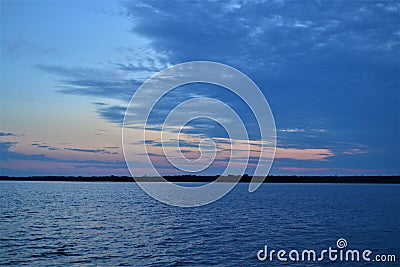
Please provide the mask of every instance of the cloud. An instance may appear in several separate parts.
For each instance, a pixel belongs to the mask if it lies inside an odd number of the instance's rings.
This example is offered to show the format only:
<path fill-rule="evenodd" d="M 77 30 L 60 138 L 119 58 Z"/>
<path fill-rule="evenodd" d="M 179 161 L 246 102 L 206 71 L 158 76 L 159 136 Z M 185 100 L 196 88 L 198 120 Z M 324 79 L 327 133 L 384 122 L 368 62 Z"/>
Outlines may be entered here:
<path fill-rule="evenodd" d="M 110 146 L 106 147 L 103 148 L 107 149 L 117 149 L 120 147 L 118 146 Z"/>
<path fill-rule="evenodd" d="M 378 7 L 372 2 L 354 2 L 350 4 L 344 1 L 313 3 L 283 3 L 274 1 L 244 2 L 239 5 L 233 5 L 224 1 L 205 1 L 201 2 L 171 1 L 167 4 L 157 1 L 144 3 L 140 1 L 130 2 L 122 2 L 132 22 L 134 32 L 151 40 L 154 48 L 159 51 L 167 51 L 172 59 L 178 61 L 201 59 L 212 59 L 222 61 L 235 62 L 235 58 L 248 66 L 272 66 L 276 63 L 285 63 L 286 58 L 297 57 L 311 52 L 316 49 L 338 47 L 342 49 L 371 50 L 390 50 L 395 51 L 399 44 L 392 34 L 398 30 L 394 22 L 395 16 L 389 3 L 382 3 L 382 7 Z"/>
<path fill-rule="evenodd" d="M 103 67 L 71 66 L 66 66 L 50 64 L 39 64 L 35 66 L 37 68 L 48 73 L 58 76 L 61 84 L 57 86 L 57 91 L 61 93 L 97 97 L 115 100 L 129 101 L 136 89 L 145 80 L 158 71 L 169 66 L 166 55 L 149 47 L 141 47 L 131 48 L 117 47 L 116 49 L 121 56 L 117 59 L 107 59 L 100 65 Z"/>
<path fill-rule="evenodd" d="M 63 148 L 66 150 L 78 152 L 88 153 L 92 153 L 107 154 L 118 154 L 118 152 L 112 152 L 105 149 L 89 149 L 73 148 Z"/>
<path fill-rule="evenodd" d="M 20 143 L 18 142 L 4 142 L 0 141 L 0 150 L 1 160 L 2 164 L 6 165 L 6 161 L 9 160 L 26 160 L 53 161 L 57 161 L 57 159 L 49 158 L 48 158 L 43 154 L 31 154 L 29 155 L 10 151 L 10 149 L 14 147 Z"/>
<path fill-rule="evenodd" d="M 85 169 L 89 172 L 85 174 L 92 175 L 97 172 L 100 175 L 104 175 L 104 169 L 108 169 L 111 173 L 115 173 L 114 171 L 124 175 L 129 175 L 124 161 L 97 160 L 85 159 L 61 159 L 53 157 L 49 157 L 44 154 L 28 154 L 10 151 L 10 149 L 18 145 L 18 142 L 0 142 L 0 167 L 2 175 L 48 175 L 52 174 L 57 175 L 78 175 L 82 174 L 81 169 Z"/>
<path fill-rule="evenodd" d="M 10 148 L 14 146 L 20 142 L 4 142 L 0 141 L 0 146 L 1 150 L 0 150 L 1 152 L 5 152 L 9 150 L 9 148 Z"/>
<path fill-rule="evenodd" d="M 387 156 L 374 159 L 384 165 L 388 162 L 397 168 L 400 150 L 398 120 L 399 109 L 398 90 L 400 84 L 398 79 L 400 42 L 398 24 L 399 3 L 389 2 L 356 2 L 340 1 L 312 3 L 288 3 L 284 1 L 252 1 L 244 2 L 222 1 L 193 2 L 189 1 L 133 1 L 122 2 L 124 14 L 131 22 L 133 34 L 143 36 L 148 42 L 148 46 L 140 48 L 118 47 L 121 57 L 109 59 L 103 67 L 65 66 L 42 64 L 36 67 L 61 78 L 57 90 L 62 93 L 94 97 L 96 111 L 103 120 L 121 125 L 126 105 L 138 86 L 154 72 L 172 64 L 193 60 L 206 60 L 217 61 L 234 66 L 248 74 L 259 86 L 267 98 L 274 113 L 277 124 L 281 127 L 278 131 L 278 158 L 306 161 L 338 160 L 339 156 L 362 154 L 357 150 L 353 150 L 349 144 L 357 142 L 366 145 L 370 151 L 384 150 Z M 179 89 L 161 101 L 149 121 L 149 128 L 157 129 L 169 110 L 181 102 L 193 96 L 203 96 L 214 97 L 234 107 L 238 106 L 239 101 L 213 87 L 197 86 L 189 90 Z M 210 124 L 198 121 L 185 130 L 186 134 L 214 137 L 225 137 L 224 132 Z M 246 116 L 249 112 L 244 107 L 237 110 Z M 251 130 L 257 127 L 249 127 L 253 140 L 258 136 Z M 248 126 L 253 125 L 250 118 L 246 118 Z M 364 153 L 372 159 L 374 153 Z M 147 98 L 142 104 L 150 103 Z M 135 111 L 142 111 L 139 105 Z M 205 111 L 208 106 L 200 106 Z"/>
<path fill-rule="evenodd" d="M 115 71 L 110 70 L 86 67 L 72 67 L 52 65 L 37 65 L 36 67 L 44 71 L 61 77 L 61 85 L 57 86 L 57 91 L 61 93 L 90 96 L 128 101 L 131 97 L 134 91 L 142 82 L 132 78 L 130 79 Z"/>
<path fill-rule="evenodd" d="M 306 130 L 304 129 L 293 128 L 290 128 L 286 129 L 281 129 L 277 130 L 278 132 L 289 133 L 294 133 L 303 132 Z"/>
<path fill-rule="evenodd" d="M 100 117 L 106 120 L 106 121 L 118 124 L 122 126 L 122 125 L 126 110 L 126 106 L 112 105 L 110 105 L 103 103 L 101 105 L 97 104 L 96 106 L 96 110 Z"/>
<path fill-rule="evenodd" d="M 343 154 L 348 155 L 362 154 L 366 154 L 370 152 L 371 151 L 363 149 L 355 148 L 353 149 L 351 149 L 343 152 Z"/>
<path fill-rule="evenodd" d="M 12 133 L 10 133 L 0 132 L 0 137 L 12 136 L 13 137 L 18 136 Z"/>
<path fill-rule="evenodd" d="M 334 153 L 329 149 L 314 149 L 310 148 L 306 149 L 286 148 L 277 148 L 276 151 L 275 158 L 280 159 L 285 159 L 306 160 L 325 160 L 330 157 L 334 156 Z"/>
<path fill-rule="evenodd" d="M 35 142 L 30 145 L 38 148 L 40 148 L 47 149 L 53 151 L 60 150 L 56 147 L 50 146 L 45 143 L 41 144 L 36 142 Z"/>
<path fill-rule="evenodd" d="M 122 2 L 125 16 L 131 20 L 133 34 L 138 34 L 149 40 L 149 46 L 140 48 L 118 48 L 122 56 L 117 59 L 110 59 L 105 69 L 82 67 L 72 67 L 41 64 L 38 68 L 61 77 L 61 84 L 57 90 L 64 93 L 123 100 L 126 104 L 139 84 L 153 73 L 169 65 L 189 60 L 211 60 L 231 64 L 248 73 L 262 84 L 262 90 L 267 90 L 275 113 L 290 125 L 294 124 L 289 120 L 298 121 L 308 117 L 308 123 L 316 121 L 320 116 L 330 117 L 334 115 L 327 109 L 340 113 L 337 117 L 349 110 L 335 110 L 336 102 L 349 90 L 342 85 L 360 88 L 367 92 L 372 83 L 367 81 L 361 84 L 352 84 L 354 75 L 368 76 L 366 73 L 374 69 L 372 65 L 383 61 L 376 58 L 391 59 L 396 58 L 399 38 L 393 11 L 398 6 L 392 3 L 380 3 L 356 2 L 349 4 L 344 1 L 326 2 L 318 3 L 250 2 L 237 3 L 221 1 L 206 1 L 202 2 L 172 1 L 165 3 L 159 1 L 145 2 L 138 1 L 132 2 Z M 96 109 L 101 117 L 113 123 L 121 123 L 121 109 L 117 106 Z M 326 109 L 320 107 L 326 102 L 327 92 L 321 93 L 324 87 L 336 87 L 329 90 L 331 100 Z M 297 101 L 301 98 L 321 102 L 316 113 L 309 101 Z M 302 112 L 288 115 L 288 107 L 294 107 Z M 203 90 L 202 95 L 214 97 L 211 90 Z M 173 98 L 166 102 L 171 107 L 174 103 Z M 226 95 L 218 94 L 226 101 Z M 378 57 L 371 57 L 371 52 Z M 390 73 L 386 69 L 383 73 Z"/>

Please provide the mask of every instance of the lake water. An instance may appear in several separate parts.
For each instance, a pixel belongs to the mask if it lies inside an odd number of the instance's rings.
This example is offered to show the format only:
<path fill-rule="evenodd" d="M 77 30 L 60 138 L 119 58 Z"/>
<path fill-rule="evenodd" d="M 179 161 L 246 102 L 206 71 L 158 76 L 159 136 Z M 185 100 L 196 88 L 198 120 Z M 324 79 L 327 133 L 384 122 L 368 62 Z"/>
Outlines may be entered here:
<path fill-rule="evenodd" d="M 168 206 L 149 197 L 134 183 L 83 183 L 61 182 L 6 182 L 0 182 L 0 204 L 1 208 L 0 227 L 0 264 L 16 266 L 68 266 L 72 265 L 85 266 L 267 266 L 284 264 L 277 260 L 261 262 L 257 258 L 257 252 L 267 246 L 272 249 L 298 250 L 309 249 L 320 251 L 329 247 L 336 248 L 336 241 L 340 238 L 346 238 L 348 248 L 363 250 L 370 249 L 374 254 L 396 254 L 398 264 L 400 256 L 400 185 L 280 184 L 265 184 L 254 193 L 248 193 L 246 184 L 241 184 L 223 198 L 211 204 L 195 208 L 183 208 Z M 297 266 L 341 265 L 346 262 L 298 262 Z M 393 263 L 359 262 L 357 266 L 376 264 L 390 267 Z M 287 262 L 285 266 L 292 266 L 294 262 Z M 346 264 L 352 266 L 355 262 Z"/>

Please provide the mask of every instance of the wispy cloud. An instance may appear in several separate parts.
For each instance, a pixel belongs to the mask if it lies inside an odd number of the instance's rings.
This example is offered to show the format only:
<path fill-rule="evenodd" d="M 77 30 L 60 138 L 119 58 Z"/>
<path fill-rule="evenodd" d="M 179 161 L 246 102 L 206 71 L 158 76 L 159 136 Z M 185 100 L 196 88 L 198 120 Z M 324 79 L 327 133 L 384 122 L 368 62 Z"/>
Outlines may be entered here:
<path fill-rule="evenodd" d="M 63 148 L 66 150 L 78 152 L 88 153 L 92 153 L 107 154 L 118 154 L 118 152 L 112 152 L 105 149 L 89 149 L 73 148 Z"/>
<path fill-rule="evenodd" d="M 120 147 L 118 146 L 110 146 L 106 147 L 103 148 L 107 149 L 117 149 Z"/>
<path fill-rule="evenodd" d="M 103 103 L 99 104 L 96 104 L 96 110 L 100 117 L 104 119 L 109 122 L 115 123 L 121 125 L 123 121 L 127 106 L 115 105 L 110 105 Z"/>
<path fill-rule="evenodd" d="M 1 175 L 48 175 L 52 174 L 57 175 L 79 175 L 83 174 L 92 175 L 96 174 L 100 175 L 104 175 L 104 169 L 108 169 L 111 173 L 116 174 L 129 175 L 124 161 L 116 160 L 111 161 L 107 160 L 77 159 L 65 159 L 48 156 L 44 154 L 39 154 L 23 153 L 12 151 L 20 143 L 16 142 L 0 142 L 0 153 L 1 159 L 0 163 Z"/>
<path fill-rule="evenodd" d="M 278 132 L 289 133 L 294 133 L 305 132 L 305 129 L 293 128 L 289 128 L 287 129 L 281 129 L 277 130 Z"/>
<path fill-rule="evenodd" d="M 330 157 L 334 156 L 334 153 L 329 149 L 320 149 L 310 148 L 306 149 L 286 148 L 277 148 L 276 150 L 276 154 L 275 158 L 291 159 L 300 160 L 325 160 Z"/>
<path fill-rule="evenodd" d="M 79 95 L 92 96 L 102 98 L 115 99 L 128 101 L 134 91 L 142 82 L 133 78 L 129 79 L 122 74 L 112 70 L 84 67 L 72 67 L 52 65 L 37 65 L 38 68 L 49 73 L 55 74 L 61 78 L 61 85 L 58 85 L 57 91 L 63 93 Z"/>
<path fill-rule="evenodd" d="M 351 149 L 343 152 L 343 154 L 348 155 L 362 154 L 366 154 L 370 152 L 370 151 L 365 149 L 353 148 L 355 149 Z"/>
<path fill-rule="evenodd" d="M 2 137 L 11 136 L 16 137 L 14 136 L 18 136 L 12 133 L 0 132 L 0 136 Z"/>
<path fill-rule="evenodd" d="M 53 151 L 59 150 L 59 148 L 52 146 L 47 145 L 46 143 L 41 143 L 35 142 L 30 145 L 38 148 L 40 148 L 47 149 Z"/>
<path fill-rule="evenodd" d="M 4 142 L 0 141 L 1 151 L 1 152 L 5 152 L 9 150 L 9 148 L 10 148 L 16 145 L 17 144 L 19 143 L 17 142 Z"/>

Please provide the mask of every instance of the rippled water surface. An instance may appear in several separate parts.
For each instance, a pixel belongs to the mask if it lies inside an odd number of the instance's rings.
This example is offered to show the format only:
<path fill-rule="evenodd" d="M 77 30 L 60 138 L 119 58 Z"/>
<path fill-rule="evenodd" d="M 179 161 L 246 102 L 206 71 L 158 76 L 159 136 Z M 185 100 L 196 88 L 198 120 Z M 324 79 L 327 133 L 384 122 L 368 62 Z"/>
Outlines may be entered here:
<path fill-rule="evenodd" d="M 246 184 L 240 184 L 226 196 L 218 201 L 202 207 L 192 208 L 181 208 L 165 205 L 149 197 L 133 183 L 83 183 L 61 182 L 0 182 L 0 264 L 19 266 L 74 266 L 232 266 L 274 265 L 281 262 L 259 262 L 255 254 L 266 245 L 274 249 L 311 249 L 320 250 L 336 246 L 337 238 L 345 238 L 350 248 L 369 249 L 376 253 L 397 254 L 400 258 L 400 186 L 396 185 L 265 184 L 255 193 L 248 193 Z M 327 265 L 336 264 L 328 261 Z"/>

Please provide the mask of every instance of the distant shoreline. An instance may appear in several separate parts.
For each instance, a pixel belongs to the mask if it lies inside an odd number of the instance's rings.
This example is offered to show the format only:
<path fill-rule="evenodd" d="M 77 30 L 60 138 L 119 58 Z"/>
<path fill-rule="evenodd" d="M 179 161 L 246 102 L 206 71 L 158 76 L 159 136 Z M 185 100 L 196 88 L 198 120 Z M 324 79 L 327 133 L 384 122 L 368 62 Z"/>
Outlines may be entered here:
<path fill-rule="evenodd" d="M 400 184 L 400 176 L 267 176 L 263 183 L 337 183 L 350 184 L 354 183 L 359 184 Z M 72 182 L 135 182 L 135 180 L 143 182 L 164 182 L 158 177 L 141 177 L 133 179 L 132 177 L 126 176 L 92 176 L 88 177 L 80 176 L 31 176 L 27 177 L 7 176 L 0 176 L 0 181 L 49 181 Z M 180 176 L 164 176 L 165 179 L 171 182 L 211 182 L 220 177 L 218 176 L 191 176 L 184 175 Z M 220 182 L 236 182 L 238 178 L 237 176 L 225 176 L 220 178 Z M 245 175 L 240 178 L 239 182 L 244 183 L 250 183 L 252 176 Z"/>

